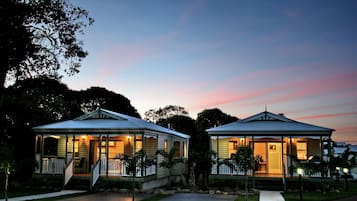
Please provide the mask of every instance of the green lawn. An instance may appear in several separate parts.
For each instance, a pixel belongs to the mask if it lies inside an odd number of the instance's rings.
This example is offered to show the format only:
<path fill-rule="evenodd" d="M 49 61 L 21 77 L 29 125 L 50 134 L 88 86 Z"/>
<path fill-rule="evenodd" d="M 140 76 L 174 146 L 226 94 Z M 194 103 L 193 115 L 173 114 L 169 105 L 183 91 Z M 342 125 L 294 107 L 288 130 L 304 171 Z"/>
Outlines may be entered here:
<path fill-rule="evenodd" d="M 17 197 L 30 195 L 46 193 L 55 192 L 52 190 L 41 190 L 25 189 L 17 189 L 19 190 L 10 191 L 8 192 L 8 196 L 9 198 L 13 197 Z M 4 195 L 5 196 L 3 191 L 0 191 L 0 199 L 4 199 Z"/>
<path fill-rule="evenodd" d="M 248 197 L 248 201 L 259 201 L 259 194 L 255 194 L 253 195 L 249 195 Z M 240 195 L 234 200 L 237 201 L 245 201 L 245 197 L 244 195 Z"/>
<path fill-rule="evenodd" d="M 339 185 L 337 189 L 341 192 L 329 192 L 322 194 L 324 193 L 318 192 L 304 192 L 303 195 L 303 200 L 316 201 L 331 201 L 340 199 L 353 196 L 353 195 L 357 195 L 357 183 L 355 182 L 350 182 L 349 185 L 349 190 L 350 191 L 346 192 L 344 187 L 343 184 Z M 283 195 L 285 199 L 285 201 L 298 201 L 300 200 L 300 196 L 299 192 L 285 192 L 287 193 L 283 193 Z"/>
<path fill-rule="evenodd" d="M 169 195 L 156 194 L 151 197 L 143 200 L 141 201 L 158 201 L 169 196 Z"/>

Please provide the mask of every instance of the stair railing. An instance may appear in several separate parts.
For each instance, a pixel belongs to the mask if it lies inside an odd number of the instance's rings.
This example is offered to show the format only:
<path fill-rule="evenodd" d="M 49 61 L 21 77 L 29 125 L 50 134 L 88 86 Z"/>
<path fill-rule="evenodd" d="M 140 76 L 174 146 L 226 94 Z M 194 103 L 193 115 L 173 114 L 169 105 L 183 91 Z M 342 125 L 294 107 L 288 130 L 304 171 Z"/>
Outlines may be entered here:
<path fill-rule="evenodd" d="M 92 189 L 98 180 L 100 176 L 100 168 L 101 160 L 99 159 L 93 167 L 92 165 L 91 171 L 90 186 L 90 191 L 92 191 Z"/>
<path fill-rule="evenodd" d="M 64 169 L 64 186 L 69 182 L 73 175 L 73 170 L 74 160 L 72 159 L 66 166 Z"/>

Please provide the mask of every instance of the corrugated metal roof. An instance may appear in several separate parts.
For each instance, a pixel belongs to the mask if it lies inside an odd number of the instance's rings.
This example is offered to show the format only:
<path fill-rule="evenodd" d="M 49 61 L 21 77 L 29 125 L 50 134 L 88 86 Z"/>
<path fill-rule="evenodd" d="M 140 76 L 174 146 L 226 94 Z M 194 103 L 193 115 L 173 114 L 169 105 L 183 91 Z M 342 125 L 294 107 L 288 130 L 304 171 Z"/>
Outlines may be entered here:
<path fill-rule="evenodd" d="M 209 135 L 230 134 L 245 134 L 249 135 L 254 134 L 258 135 L 271 134 L 275 133 L 280 135 L 284 133 L 287 135 L 300 135 L 304 134 L 319 135 L 331 135 L 333 129 L 318 126 L 305 123 L 299 122 L 289 119 L 282 115 L 274 114 L 266 111 L 241 120 L 220 126 L 208 129 L 207 131 Z"/>
<path fill-rule="evenodd" d="M 38 126 L 33 128 L 34 132 L 41 133 L 48 133 L 55 132 L 53 133 L 66 132 L 82 132 L 105 133 L 109 131 L 114 132 L 128 131 L 133 130 L 144 130 L 155 131 L 170 134 L 181 137 L 185 138 L 189 138 L 191 136 L 166 128 L 162 127 L 152 123 L 127 115 L 103 109 L 99 109 L 91 113 L 83 115 L 73 120 L 64 121 L 45 125 Z"/>

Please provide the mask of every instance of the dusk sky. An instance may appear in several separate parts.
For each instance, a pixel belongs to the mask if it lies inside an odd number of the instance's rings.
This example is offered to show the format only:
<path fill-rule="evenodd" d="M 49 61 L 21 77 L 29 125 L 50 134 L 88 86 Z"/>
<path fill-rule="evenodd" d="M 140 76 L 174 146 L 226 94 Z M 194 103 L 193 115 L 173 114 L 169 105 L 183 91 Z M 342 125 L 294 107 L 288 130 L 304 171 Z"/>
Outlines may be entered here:
<path fill-rule="evenodd" d="M 205 109 L 217 107 L 226 113 L 242 118 L 264 111 L 266 104 L 269 112 L 284 113 L 288 118 L 335 129 L 333 136 L 334 140 L 357 144 L 357 1 L 239 1 L 231 0 L 185 1 L 181 0 L 173 1 L 137 1 L 131 0 L 123 1 L 115 0 L 109 1 L 81 0 L 72 2 L 88 10 L 95 21 L 94 25 L 86 29 L 82 38 L 89 55 L 84 61 L 80 73 L 71 77 L 64 77 L 62 81 L 72 89 L 84 89 L 94 86 L 99 86 L 123 95 L 130 99 L 132 104 L 144 118 L 144 111 L 170 105 L 178 105 L 186 108 L 192 118 L 196 118 L 198 113 Z"/>

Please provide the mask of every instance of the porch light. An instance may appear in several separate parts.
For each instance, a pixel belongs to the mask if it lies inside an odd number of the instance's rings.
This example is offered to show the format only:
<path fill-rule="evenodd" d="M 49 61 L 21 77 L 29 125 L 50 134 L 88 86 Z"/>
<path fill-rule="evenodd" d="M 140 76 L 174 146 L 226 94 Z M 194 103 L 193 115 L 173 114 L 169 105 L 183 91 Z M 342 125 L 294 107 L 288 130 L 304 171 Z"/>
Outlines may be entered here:
<path fill-rule="evenodd" d="M 302 201 L 303 195 L 302 196 L 303 192 L 303 186 L 302 179 L 302 175 L 304 172 L 302 168 L 297 168 L 297 172 L 299 175 L 299 184 L 300 188 L 299 189 L 300 201 Z"/>
<path fill-rule="evenodd" d="M 346 175 L 349 171 L 348 168 L 343 168 L 343 171 Z"/>
<path fill-rule="evenodd" d="M 88 137 L 85 135 L 81 135 L 81 139 L 84 140 Z"/>
<path fill-rule="evenodd" d="M 244 138 L 240 138 L 241 144 L 245 143 L 244 142 Z"/>
<path fill-rule="evenodd" d="M 131 140 L 131 136 L 127 136 L 127 140 L 130 141 Z"/>
<path fill-rule="evenodd" d="M 303 175 L 304 171 L 302 168 L 297 168 L 297 172 L 299 175 Z"/>
<path fill-rule="evenodd" d="M 340 167 L 336 167 L 336 170 L 339 171 L 340 171 Z"/>

